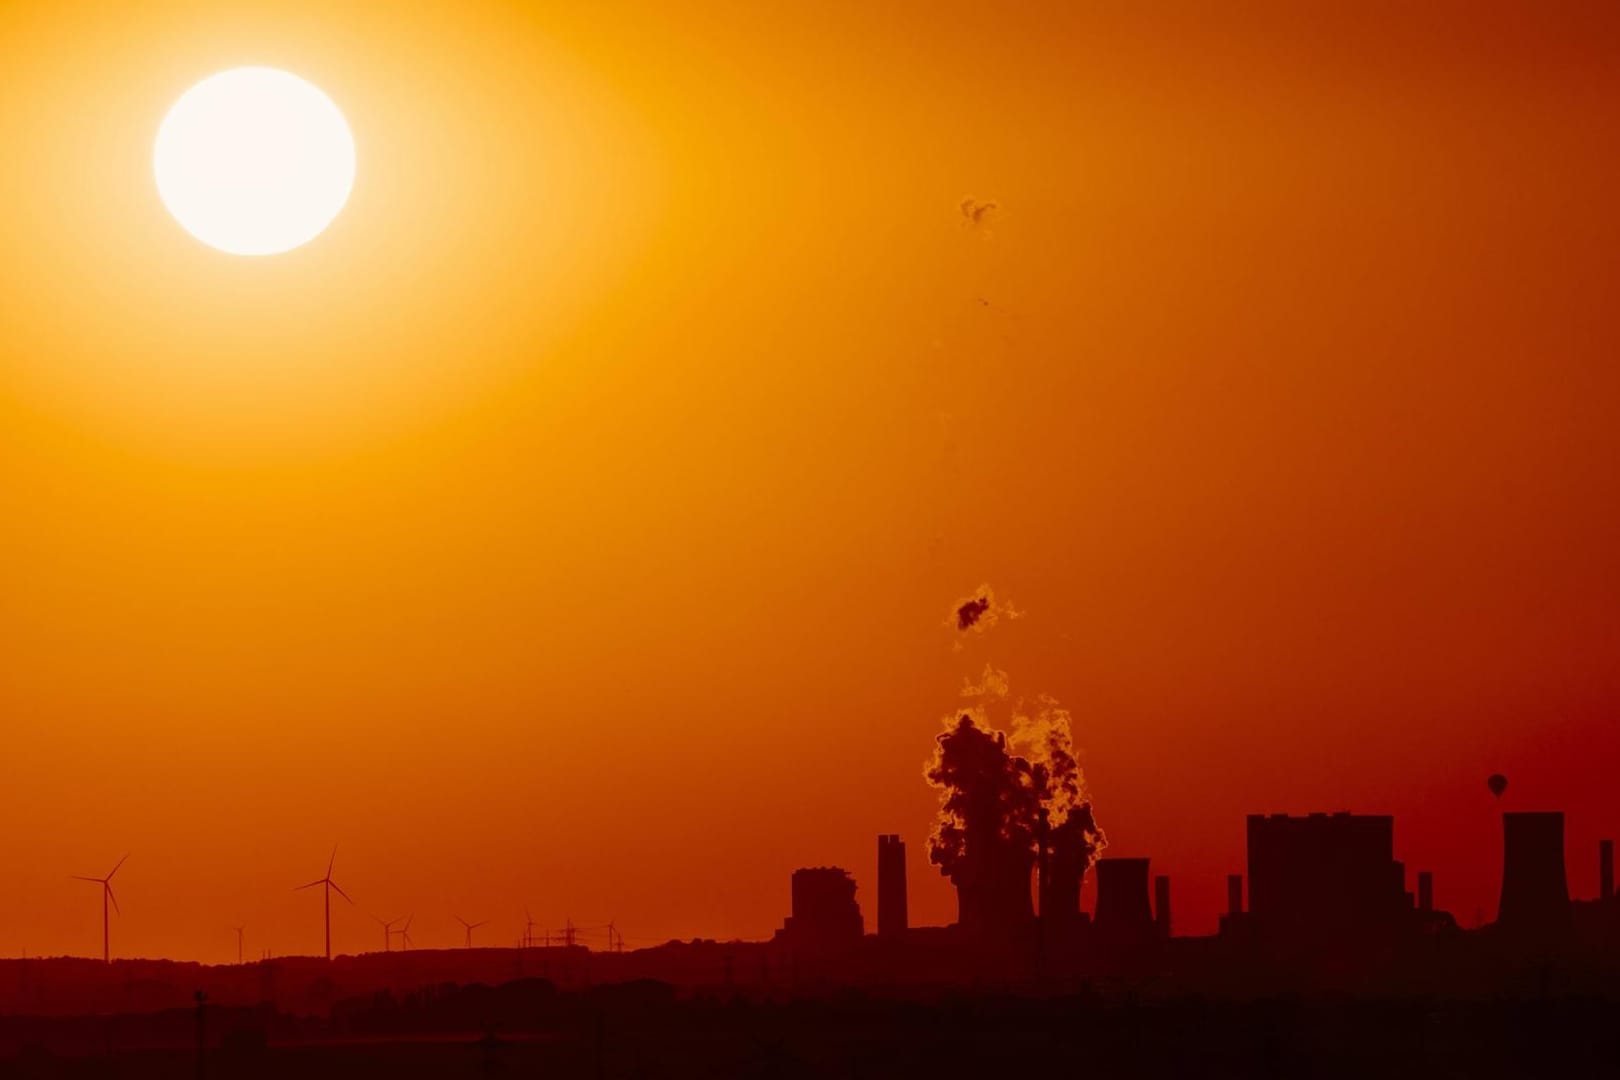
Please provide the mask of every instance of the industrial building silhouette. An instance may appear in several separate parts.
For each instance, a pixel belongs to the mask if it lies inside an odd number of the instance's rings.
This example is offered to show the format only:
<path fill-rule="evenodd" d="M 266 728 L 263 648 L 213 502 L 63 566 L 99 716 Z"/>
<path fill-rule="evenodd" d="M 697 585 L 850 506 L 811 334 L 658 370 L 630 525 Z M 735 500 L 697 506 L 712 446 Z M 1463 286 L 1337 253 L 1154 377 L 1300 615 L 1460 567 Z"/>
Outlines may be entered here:
<path fill-rule="evenodd" d="M 864 921 L 855 896 L 857 886 L 852 876 L 839 866 L 796 869 L 792 876 L 791 895 L 791 912 L 778 936 L 792 945 L 820 950 L 834 950 L 851 946 L 859 942 L 864 935 Z"/>
<path fill-rule="evenodd" d="M 1090 913 L 1079 906 L 1083 862 L 1063 863 L 1055 847 L 1008 859 L 1001 880 L 955 875 L 962 917 L 949 928 L 915 928 L 908 926 L 905 843 L 897 833 L 877 836 L 877 942 L 975 949 L 977 958 L 1000 956 L 1006 971 L 1027 963 L 1037 970 L 1059 970 L 1099 961 L 1153 966 L 1155 951 L 1205 940 L 1262 965 L 1268 958 L 1373 957 L 1423 940 L 1485 940 L 1494 948 L 1570 946 L 1594 942 L 1620 946 L 1620 899 L 1614 893 L 1612 840 L 1599 843 L 1599 896 L 1590 902 L 1571 901 L 1565 865 L 1564 815 L 1560 812 L 1507 812 L 1502 815 L 1503 871 L 1498 919 L 1476 932 L 1462 931 L 1451 914 L 1435 909 L 1433 872 L 1419 870 L 1409 891 L 1407 867 L 1395 857 L 1395 818 L 1342 812 L 1250 815 L 1246 820 L 1246 873 L 1228 875 L 1226 911 L 1213 938 L 1173 938 L 1171 876 L 1153 873 L 1149 858 L 1104 857 L 1094 860 L 1095 900 Z M 855 948 L 864 936 L 854 877 L 839 867 L 796 870 L 792 879 L 792 910 L 776 940 L 818 950 Z M 1000 894 L 991 911 L 981 902 L 986 894 Z M 987 928 L 993 911 L 1004 921 Z"/>
<path fill-rule="evenodd" d="M 909 924 L 905 857 L 906 847 L 898 834 L 885 834 L 878 837 L 878 930 L 879 936 L 888 937 L 904 934 Z"/>
<path fill-rule="evenodd" d="M 1305 942 L 1327 939 L 1346 941 L 1389 933 L 1414 906 L 1405 890 L 1405 866 L 1394 858 L 1394 822 L 1393 817 L 1344 813 L 1303 815 L 1252 815 L 1247 818 L 1248 919 L 1256 932 L 1268 938 Z"/>
<path fill-rule="evenodd" d="M 1172 879 L 1146 858 L 1102 857 L 1082 911 L 1079 883 L 1051 848 L 1033 851 L 1021 884 L 1031 916 L 987 936 L 981 926 L 910 926 L 905 841 L 892 832 L 877 838 L 877 921 L 868 934 L 855 877 L 839 866 L 806 867 L 791 876 L 790 914 L 771 941 L 673 940 L 647 948 L 596 951 L 568 937 L 541 947 L 530 932 L 519 947 L 383 950 L 356 956 L 287 957 L 215 966 L 159 961 L 0 958 L 0 1075 L 18 1054 L 111 1045 L 158 1053 L 206 1010 L 222 1054 L 237 1035 L 303 1052 L 322 1039 L 348 1054 L 359 1040 L 397 1046 L 400 1062 L 425 1063 L 426 1047 L 455 1045 L 541 1050 L 574 1044 L 584 1053 L 551 1073 L 570 1075 L 805 1075 L 745 1056 L 789 1029 L 801 1032 L 807 1058 L 844 1038 L 850 1075 L 1000 1076 L 1028 1059 L 1070 1069 L 1078 1061 L 1118 1075 L 1608 1075 L 1620 1046 L 1612 1024 L 1620 964 L 1620 898 L 1614 895 L 1612 842 L 1598 844 L 1599 896 L 1572 899 L 1566 878 L 1563 814 L 1503 814 L 1501 910 L 1491 925 L 1467 931 L 1434 905 L 1434 877 L 1419 871 L 1408 893 L 1389 816 L 1256 814 L 1246 820 L 1247 873 L 1227 876 L 1228 910 L 1214 935 L 1172 936 Z M 689 1072 L 647 1069 L 639 1056 L 682 1038 Z M 234 1071 L 224 1055 L 211 1075 L 319 1075 L 297 1067 Z M 1156 1071 L 1141 1071 L 1143 1054 L 1163 1052 Z M 602 1052 L 619 1053 L 617 1069 L 598 1069 Z M 996 1046 L 994 1060 L 964 1059 L 984 1046 Z M 465 1073 L 465 1060 L 431 1075 Z M 970 884 L 1010 891 L 1009 881 Z M 353 1068 L 333 1075 L 385 1075 Z"/>
<path fill-rule="evenodd" d="M 1094 923 L 1098 935 L 1113 943 L 1138 944 L 1151 940 L 1155 935 L 1154 917 L 1149 898 L 1149 860 L 1145 858 L 1116 858 L 1104 857 L 1096 862 L 1097 897 Z"/>
<path fill-rule="evenodd" d="M 1503 932 L 1520 937 L 1556 938 L 1570 934 L 1573 926 L 1564 855 L 1564 816 L 1562 812 L 1513 812 L 1503 814 L 1504 840 L 1504 858 L 1501 895 L 1496 926 Z"/>

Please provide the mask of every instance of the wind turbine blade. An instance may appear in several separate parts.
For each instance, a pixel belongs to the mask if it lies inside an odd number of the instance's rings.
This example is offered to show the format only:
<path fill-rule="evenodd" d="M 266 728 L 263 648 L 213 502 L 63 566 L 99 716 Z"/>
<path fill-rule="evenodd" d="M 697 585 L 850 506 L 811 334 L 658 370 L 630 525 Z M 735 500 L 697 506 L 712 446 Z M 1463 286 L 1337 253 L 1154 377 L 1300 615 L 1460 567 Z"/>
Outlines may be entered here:
<path fill-rule="evenodd" d="M 327 884 L 327 879 L 322 878 L 302 886 L 295 887 L 294 891 L 298 891 L 314 887 L 320 885 Z"/>
<path fill-rule="evenodd" d="M 117 873 L 118 869 L 122 866 L 129 856 L 127 852 L 118 862 L 113 869 L 107 876 L 107 880 L 109 880 Z"/>
<path fill-rule="evenodd" d="M 330 878 L 333 867 L 335 864 L 335 854 L 337 849 L 337 845 L 334 845 L 329 861 L 329 865 L 327 875 L 328 878 Z"/>
<path fill-rule="evenodd" d="M 484 920 L 470 925 L 468 929 L 475 929 L 487 924 L 488 920 Z"/>
<path fill-rule="evenodd" d="M 77 875 L 69 875 L 72 879 L 105 884 L 105 879 L 102 879 Z"/>
<path fill-rule="evenodd" d="M 406 917 L 404 927 L 401 932 L 403 933 L 407 933 L 415 914 L 413 914 Z"/>
<path fill-rule="evenodd" d="M 325 883 L 352 905 L 354 902 L 337 884 L 328 878 Z"/>
<path fill-rule="evenodd" d="M 106 893 L 112 904 L 113 909 L 116 913 L 121 914 L 121 909 L 120 909 L 114 893 L 110 885 L 110 881 L 103 882 Z"/>

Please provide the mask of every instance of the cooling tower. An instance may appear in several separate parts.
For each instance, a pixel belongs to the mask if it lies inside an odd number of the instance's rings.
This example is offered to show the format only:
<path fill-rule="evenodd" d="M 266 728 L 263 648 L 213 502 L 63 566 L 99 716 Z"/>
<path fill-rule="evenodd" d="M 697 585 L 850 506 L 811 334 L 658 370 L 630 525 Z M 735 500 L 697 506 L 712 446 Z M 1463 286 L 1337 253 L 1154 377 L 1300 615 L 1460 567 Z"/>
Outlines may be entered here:
<path fill-rule="evenodd" d="M 1562 812 L 1511 812 L 1503 814 L 1504 836 L 1504 865 L 1497 925 L 1504 931 L 1523 937 L 1557 936 L 1570 932 L 1572 920 L 1564 858 L 1564 816 Z"/>
<path fill-rule="evenodd" d="M 1154 935 L 1154 920 L 1149 898 L 1149 860 L 1145 858 L 1102 858 L 1096 864 L 1098 893 L 1094 923 L 1099 934 L 1113 940 L 1127 941 L 1146 940 Z"/>

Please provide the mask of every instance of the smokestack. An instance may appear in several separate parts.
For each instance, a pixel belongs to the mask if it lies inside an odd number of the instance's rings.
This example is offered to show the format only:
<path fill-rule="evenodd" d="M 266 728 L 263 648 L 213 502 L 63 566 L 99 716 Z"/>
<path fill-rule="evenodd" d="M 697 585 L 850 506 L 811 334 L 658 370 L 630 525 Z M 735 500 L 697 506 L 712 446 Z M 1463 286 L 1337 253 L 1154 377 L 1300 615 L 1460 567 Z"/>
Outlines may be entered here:
<path fill-rule="evenodd" d="M 1154 879 L 1154 919 L 1158 935 L 1162 938 L 1168 939 L 1172 934 L 1171 911 L 1170 878 L 1166 875 L 1157 875 Z"/>
<path fill-rule="evenodd" d="M 1433 886 L 1432 871 L 1420 871 L 1418 875 L 1418 909 L 1423 912 L 1431 912 L 1433 908 Z"/>
<path fill-rule="evenodd" d="M 908 911 L 905 845 L 898 835 L 887 834 L 878 836 L 878 934 L 882 937 L 902 936 L 908 928 Z"/>
<path fill-rule="evenodd" d="M 1095 918 L 1097 931 L 1108 938 L 1120 941 L 1141 941 L 1153 937 L 1154 921 L 1148 894 L 1149 860 L 1145 858 L 1102 858 L 1096 862 L 1098 890 Z"/>
<path fill-rule="evenodd" d="M 1562 812 L 1509 812 L 1503 814 L 1504 836 L 1504 867 L 1497 924 L 1501 929 L 1523 936 L 1550 936 L 1569 932 L 1572 920 L 1564 856 L 1564 816 Z"/>
<path fill-rule="evenodd" d="M 1227 904 L 1228 914 L 1235 915 L 1240 914 L 1244 911 L 1243 898 L 1243 876 L 1239 874 L 1229 874 L 1227 880 Z"/>
<path fill-rule="evenodd" d="M 1599 900 L 1607 900 L 1614 895 L 1614 843 L 1612 839 L 1602 839 L 1599 844 Z"/>

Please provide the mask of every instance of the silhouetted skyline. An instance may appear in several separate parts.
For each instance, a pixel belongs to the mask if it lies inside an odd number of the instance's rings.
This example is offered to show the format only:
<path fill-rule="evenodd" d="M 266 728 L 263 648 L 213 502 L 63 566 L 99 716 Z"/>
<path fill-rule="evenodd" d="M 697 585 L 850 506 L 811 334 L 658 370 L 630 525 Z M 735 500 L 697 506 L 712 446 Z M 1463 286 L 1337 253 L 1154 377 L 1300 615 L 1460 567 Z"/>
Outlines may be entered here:
<path fill-rule="evenodd" d="M 0 840 L 0 1077 L 540 1076 L 737 1078 L 1604 1076 L 1620 1058 L 1619 830 L 1620 454 L 1620 3 L 1435 0 L 1420 3 L 756 0 L 100 3 L 0 3 Z"/>

